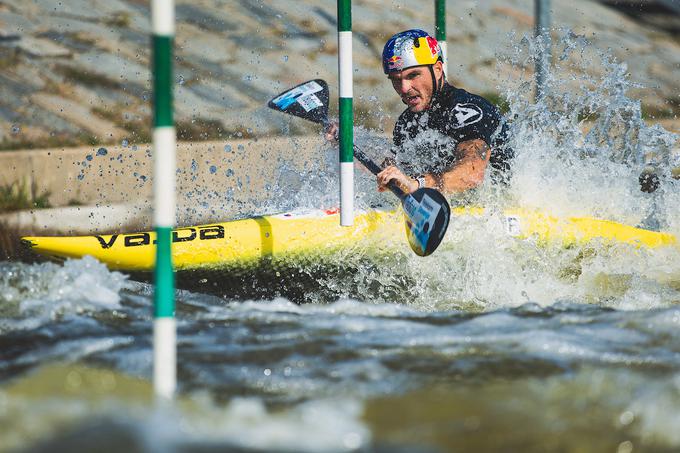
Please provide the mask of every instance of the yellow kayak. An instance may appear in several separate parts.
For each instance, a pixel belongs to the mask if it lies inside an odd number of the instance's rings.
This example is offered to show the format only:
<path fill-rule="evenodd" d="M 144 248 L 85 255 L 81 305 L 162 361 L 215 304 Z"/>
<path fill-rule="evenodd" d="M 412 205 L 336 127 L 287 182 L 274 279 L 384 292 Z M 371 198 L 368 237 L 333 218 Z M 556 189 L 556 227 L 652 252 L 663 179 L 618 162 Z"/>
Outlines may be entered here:
<path fill-rule="evenodd" d="M 389 253 L 399 250 L 410 253 L 406 239 L 403 216 L 400 211 L 369 211 L 356 213 L 353 227 L 340 227 L 338 210 L 306 210 L 225 222 L 180 228 L 173 232 L 173 263 L 177 271 L 227 270 L 242 275 L 263 263 L 277 264 L 286 263 L 298 266 L 335 253 L 347 254 L 358 253 L 365 255 Z M 520 209 L 507 209 L 500 215 L 506 234 L 521 239 L 530 239 L 542 244 L 556 244 L 564 246 L 587 243 L 595 240 L 607 243 L 623 243 L 650 248 L 677 245 L 677 238 L 669 233 L 651 231 L 605 220 L 585 217 L 557 218 L 540 212 Z M 22 242 L 39 254 L 55 258 L 79 258 L 89 254 L 105 264 L 111 269 L 135 272 L 152 270 L 155 258 L 155 232 L 140 232 L 139 233 L 69 237 L 23 237 Z M 484 208 L 470 207 L 452 208 L 450 230 L 456 230 L 456 222 L 484 215 Z"/>

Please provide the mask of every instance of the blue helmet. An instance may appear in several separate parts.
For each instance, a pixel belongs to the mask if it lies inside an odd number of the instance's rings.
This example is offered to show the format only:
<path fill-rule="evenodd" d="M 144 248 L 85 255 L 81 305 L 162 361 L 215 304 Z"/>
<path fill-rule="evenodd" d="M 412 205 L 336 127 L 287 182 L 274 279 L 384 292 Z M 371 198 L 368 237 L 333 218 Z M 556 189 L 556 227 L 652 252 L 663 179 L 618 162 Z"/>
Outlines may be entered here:
<path fill-rule="evenodd" d="M 432 65 L 439 61 L 443 61 L 443 54 L 441 48 L 436 39 L 431 36 L 426 32 L 420 29 L 412 29 L 397 33 L 388 40 L 384 47 L 382 55 L 383 69 L 385 74 L 400 71 L 415 66 Z"/>

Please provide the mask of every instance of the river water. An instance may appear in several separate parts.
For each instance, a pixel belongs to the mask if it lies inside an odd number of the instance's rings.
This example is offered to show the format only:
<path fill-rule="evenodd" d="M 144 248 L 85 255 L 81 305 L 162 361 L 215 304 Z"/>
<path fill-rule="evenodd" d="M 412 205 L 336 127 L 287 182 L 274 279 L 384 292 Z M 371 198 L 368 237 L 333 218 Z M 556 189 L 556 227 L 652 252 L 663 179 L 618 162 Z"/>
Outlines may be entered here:
<path fill-rule="evenodd" d="M 312 263 L 317 280 L 305 288 L 305 304 L 295 304 L 285 297 L 253 301 L 234 288 L 225 296 L 177 290 L 179 395 L 174 406 L 154 406 L 150 384 L 151 368 L 152 285 L 109 270 L 91 258 L 55 263 L 0 262 L 0 451 L 322 451 L 391 451 L 416 452 L 463 451 L 678 451 L 680 444 L 680 253 L 677 248 L 649 249 L 595 243 L 565 248 L 517 240 L 505 235 L 491 214 L 451 224 L 446 244 L 430 258 L 418 258 L 407 250 L 379 261 L 356 259 L 350 272 L 319 272 L 319 263 Z M 669 149 L 677 137 L 641 121 L 638 102 L 626 97 L 625 67 L 601 55 L 600 64 L 607 69 L 599 79 L 589 75 L 581 90 L 565 89 L 560 77 L 554 76 L 549 97 L 539 104 L 528 103 L 530 88 L 519 77 L 508 91 L 517 159 L 507 187 L 487 186 L 473 196 L 483 205 L 537 207 L 557 215 L 591 215 L 635 225 L 656 225 L 665 231 L 680 234 L 680 186 L 663 171 L 674 162 Z M 336 191 L 332 175 L 296 179 L 297 188 L 278 183 L 298 207 L 330 203 Z M 568 36 L 558 45 L 556 64 L 587 66 L 578 37 Z M 639 191 L 638 174 L 651 165 L 659 165 L 660 187 L 653 195 Z M 520 73 L 531 65 L 531 42 L 521 42 L 512 55 Z M 372 181 L 360 175 L 358 185 L 363 204 L 373 204 Z M 366 147 L 380 144 L 360 133 L 357 139 Z M 587 135 L 580 119 L 591 114 Z M 316 199 L 300 196 L 311 191 Z"/>

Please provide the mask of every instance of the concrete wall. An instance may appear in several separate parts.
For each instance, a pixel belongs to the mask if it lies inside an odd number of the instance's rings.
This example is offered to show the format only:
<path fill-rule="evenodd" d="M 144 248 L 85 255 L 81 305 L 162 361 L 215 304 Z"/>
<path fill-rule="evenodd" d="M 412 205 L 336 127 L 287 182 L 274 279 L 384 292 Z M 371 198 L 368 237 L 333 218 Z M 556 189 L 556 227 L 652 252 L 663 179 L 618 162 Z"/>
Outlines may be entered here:
<path fill-rule="evenodd" d="M 153 168 L 150 145 L 142 145 L 135 147 L 112 146 L 0 152 L 0 185 L 23 184 L 30 188 L 35 196 L 48 192 L 51 206 L 56 207 L 87 205 L 66 210 L 41 210 L 3 215 L 4 222 L 22 229 L 60 231 L 70 232 L 113 229 L 116 225 L 132 225 L 139 228 L 151 226 L 152 182 Z M 209 222 L 231 217 L 244 205 L 278 196 L 273 190 L 283 166 L 298 172 L 311 162 L 319 161 L 325 145 L 319 136 L 306 136 L 208 142 L 179 143 L 177 153 L 178 223 Z"/>

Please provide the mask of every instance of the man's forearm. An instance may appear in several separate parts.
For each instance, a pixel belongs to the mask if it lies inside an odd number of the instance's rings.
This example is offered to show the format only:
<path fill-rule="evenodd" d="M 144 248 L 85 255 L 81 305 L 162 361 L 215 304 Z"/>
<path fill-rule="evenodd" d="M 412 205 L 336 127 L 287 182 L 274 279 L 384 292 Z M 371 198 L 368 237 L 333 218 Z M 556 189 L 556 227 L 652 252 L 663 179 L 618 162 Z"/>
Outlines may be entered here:
<path fill-rule="evenodd" d="M 479 139 L 465 141 L 457 146 L 456 151 L 461 157 L 452 168 L 440 174 L 433 174 L 431 173 L 423 175 L 425 180 L 425 186 L 435 188 L 447 193 L 456 193 L 471 189 L 477 186 L 483 182 L 485 172 L 490 156 L 489 148 L 483 140 Z"/>
<path fill-rule="evenodd" d="M 484 178 L 484 171 L 486 167 L 486 162 L 472 162 L 468 161 L 459 163 L 450 170 L 441 174 L 424 174 L 425 187 L 432 187 L 446 193 L 456 193 L 465 191 L 476 187 L 482 183 Z"/>

